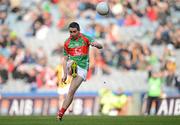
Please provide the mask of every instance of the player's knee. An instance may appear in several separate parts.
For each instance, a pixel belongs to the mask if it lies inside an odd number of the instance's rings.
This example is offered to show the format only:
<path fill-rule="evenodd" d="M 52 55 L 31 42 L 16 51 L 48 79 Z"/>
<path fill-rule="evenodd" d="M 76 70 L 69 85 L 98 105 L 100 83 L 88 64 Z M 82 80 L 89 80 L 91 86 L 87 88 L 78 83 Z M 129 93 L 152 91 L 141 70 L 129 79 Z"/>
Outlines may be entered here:
<path fill-rule="evenodd" d="M 70 95 L 68 96 L 74 96 L 75 90 L 71 89 L 70 89 L 68 94 Z"/>

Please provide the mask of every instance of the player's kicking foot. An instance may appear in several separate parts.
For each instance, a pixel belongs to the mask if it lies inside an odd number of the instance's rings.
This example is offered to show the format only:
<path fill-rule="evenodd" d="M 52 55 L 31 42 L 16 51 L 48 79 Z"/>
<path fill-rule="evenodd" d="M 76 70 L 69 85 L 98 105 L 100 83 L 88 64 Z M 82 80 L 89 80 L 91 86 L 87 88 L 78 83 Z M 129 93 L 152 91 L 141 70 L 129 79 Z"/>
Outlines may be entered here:
<path fill-rule="evenodd" d="M 71 66 L 72 73 L 72 77 L 75 78 L 77 75 L 77 64 L 74 60 Z"/>

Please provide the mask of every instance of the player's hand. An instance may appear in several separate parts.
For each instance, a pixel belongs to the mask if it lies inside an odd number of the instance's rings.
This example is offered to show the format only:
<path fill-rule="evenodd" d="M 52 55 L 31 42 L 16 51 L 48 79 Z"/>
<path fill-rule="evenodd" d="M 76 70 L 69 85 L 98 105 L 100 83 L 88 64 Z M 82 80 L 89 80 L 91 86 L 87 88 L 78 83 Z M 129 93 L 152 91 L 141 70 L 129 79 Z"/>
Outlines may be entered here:
<path fill-rule="evenodd" d="M 62 78 L 62 82 L 65 82 L 67 78 L 67 75 L 64 75 Z"/>
<path fill-rule="evenodd" d="M 56 86 L 58 87 L 59 86 L 59 82 L 56 82 Z"/>
<path fill-rule="evenodd" d="M 102 49 L 103 48 L 102 45 L 96 42 L 90 43 L 91 45 L 91 46 L 95 47 L 99 49 Z"/>

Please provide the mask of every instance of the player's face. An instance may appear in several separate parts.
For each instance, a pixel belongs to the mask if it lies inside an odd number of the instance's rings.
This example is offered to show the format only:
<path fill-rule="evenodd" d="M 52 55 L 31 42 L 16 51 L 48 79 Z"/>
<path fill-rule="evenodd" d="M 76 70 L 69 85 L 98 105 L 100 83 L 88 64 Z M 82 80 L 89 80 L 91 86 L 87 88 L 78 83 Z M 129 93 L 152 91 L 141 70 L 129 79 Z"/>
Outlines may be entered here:
<path fill-rule="evenodd" d="M 73 37 L 77 37 L 79 33 L 80 32 L 76 29 L 78 28 L 69 28 L 70 35 Z"/>

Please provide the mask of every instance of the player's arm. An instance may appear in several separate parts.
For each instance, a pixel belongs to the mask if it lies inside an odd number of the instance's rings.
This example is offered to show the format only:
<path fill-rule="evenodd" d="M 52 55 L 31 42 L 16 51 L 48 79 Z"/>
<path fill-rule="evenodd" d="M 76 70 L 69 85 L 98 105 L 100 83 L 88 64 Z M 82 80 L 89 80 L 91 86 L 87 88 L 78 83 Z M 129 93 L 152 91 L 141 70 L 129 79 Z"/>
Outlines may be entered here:
<path fill-rule="evenodd" d="M 67 48 L 64 44 L 64 48 L 63 53 L 64 54 L 62 62 L 63 70 L 64 76 L 63 74 L 62 81 L 63 82 L 65 82 L 67 78 L 67 72 L 68 74 L 67 67 L 68 56 L 67 49 Z"/>
<path fill-rule="evenodd" d="M 92 38 L 86 35 L 85 34 L 86 39 L 87 37 L 90 45 L 99 49 L 102 49 L 104 47 L 99 43 L 97 42 Z"/>
<path fill-rule="evenodd" d="M 64 76 L 62 77 L 62 81 L 65 82 L 67 78 L 67 66 L 68 56 L 64 56 L 63 59 L 63 63 L 62 61 L 63 67 Z"/>
<path fill-rule="evenodd" d="M 100 43 L 96 42 L 90 42 L 90 45 L 99 49 L 102 49 L 103 47 Z"/>

